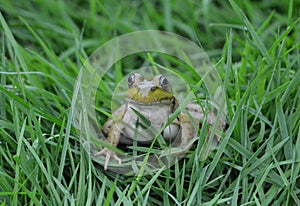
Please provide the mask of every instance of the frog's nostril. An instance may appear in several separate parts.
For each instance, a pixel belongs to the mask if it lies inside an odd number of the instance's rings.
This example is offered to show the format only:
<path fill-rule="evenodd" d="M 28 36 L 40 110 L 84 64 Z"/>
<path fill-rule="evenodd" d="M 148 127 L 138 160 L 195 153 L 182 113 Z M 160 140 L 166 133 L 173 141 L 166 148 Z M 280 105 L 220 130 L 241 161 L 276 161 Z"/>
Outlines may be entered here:
<path fill-rule="evenodd" d="M 157 88 L 155 87 L 151 87 L 151 89 L 149 90 L 153 91 Z"/>

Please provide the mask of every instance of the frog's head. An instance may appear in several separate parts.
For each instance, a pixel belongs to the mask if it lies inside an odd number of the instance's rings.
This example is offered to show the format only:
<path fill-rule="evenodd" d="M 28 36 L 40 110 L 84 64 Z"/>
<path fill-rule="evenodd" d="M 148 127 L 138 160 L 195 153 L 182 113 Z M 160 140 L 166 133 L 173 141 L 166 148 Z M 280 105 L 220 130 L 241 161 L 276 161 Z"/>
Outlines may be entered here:
<path fill-rule="evenodd" d="M 154 79 L 148 79 L 137 73 L 132 73 L 128 78 L 128 89 L 126 93 L 126 95 L 127 99 L 135 102 L 144 104 L 159 103 L 167 103 L 172 102 L 173 98 L 174 99 L 173 95 L 172 88 L 167 79 L 162 75 L 157 75 L 152 78 Z"/>

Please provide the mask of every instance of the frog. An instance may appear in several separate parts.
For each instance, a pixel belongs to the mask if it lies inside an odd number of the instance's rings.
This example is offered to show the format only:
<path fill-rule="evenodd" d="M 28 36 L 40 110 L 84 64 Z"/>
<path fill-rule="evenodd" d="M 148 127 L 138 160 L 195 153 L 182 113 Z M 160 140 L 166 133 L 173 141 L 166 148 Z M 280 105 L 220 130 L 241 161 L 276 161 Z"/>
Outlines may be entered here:
<path fill-rule="evenodd" d="M 155 75 L 153 78 L 148 78 L 138 73 L 131 73 L 127 80 L 128 88 L 125 94 L 126 99 L 124 104 L 114 111 L 112 115 L 114 117 L 108 119 L 103 126 L 103 133 L 107 136 L 106 140 L 108 144 L 116 147 L 121 143 L 130 144 L 134 139 L 141 143 L 147 144 L 153 140 L 158 132 L 161 131 L 162 136 L 166 141 L 170 141 L 180 134 L 180 148 L 184 151 L 190 150 L 191 146 L 190 141 L 197 136 L 198 130 L 201 129 L 201 121 L 205 119 L 205 114 L 199 104 L 194 103 L 190 103 L 185 106 L 185 112 L 180 111 L 176 118 L 174 118 L 167 126 L 166 124 L 180 105 L 173 92 L 172 86 L 166 77 L 162 74 Z M 95 157 L 103 155 L 105 156 L 104 168 L 106 170 L 111 159 L 114 159 L 118 164 L 122 164 L 122 161 L 116 153 L 109 148 L 105 148 L 94 154 Z M 207 117 L 207 121 L 209 125 L 213 125 L 216 121 L 216 115 L 212 112 L 208 112 Z M 224 121 L 220 122 L 218 127 L 220 128 L 224 127 Z M 215 136 L 213 141 L 220 142 L 219 137 Z M 197 122 L 196 128 L 193 122 Z M 141 126 L 137 126 L 139 122 Z"/>

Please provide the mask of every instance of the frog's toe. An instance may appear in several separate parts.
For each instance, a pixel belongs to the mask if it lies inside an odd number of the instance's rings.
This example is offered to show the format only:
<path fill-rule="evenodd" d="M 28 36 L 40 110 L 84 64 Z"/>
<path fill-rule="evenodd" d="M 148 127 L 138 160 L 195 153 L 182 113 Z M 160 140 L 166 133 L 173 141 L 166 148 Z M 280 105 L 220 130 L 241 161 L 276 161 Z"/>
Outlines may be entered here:
<path fill-rule="evenodd" d="M 119 163 L 117 164 L 121 164 L 121 160 L 114 151 L 112 155 L 111 153 L 111 157 Z M 107 157 L 106 158 L 107 160 Z"/>
<path fill-rule="evenodd" d="M 104 165 L 104 169 L 107 170 L 107 167 L 109 162 L 112 157 L 114 159 L 119 163 L 117 164 L 121 164 L 121 159 L 119 158 L 115 152 L 109 149 L 106 148 L 94 154 L 94 156 L 99 156 L 104 155 L 106 156 Z"/>
<path fill-rule="evenodd" d="M 104 149 L 100 151 L 95 153 L 94 155 L 95 157 L 103 155 L 106 155 L 107 151 L 107 148 Z"/>

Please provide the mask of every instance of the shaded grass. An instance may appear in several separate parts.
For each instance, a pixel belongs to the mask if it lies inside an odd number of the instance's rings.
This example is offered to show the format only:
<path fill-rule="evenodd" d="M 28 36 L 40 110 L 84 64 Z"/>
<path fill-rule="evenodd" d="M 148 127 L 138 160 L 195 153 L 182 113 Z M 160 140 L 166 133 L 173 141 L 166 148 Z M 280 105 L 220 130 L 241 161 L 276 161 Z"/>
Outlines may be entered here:
<path fill-rule="evenodd" d="M 0 120 L 0 201 L 5 205 L 56 205 L 65 204 L 82 205 L 86 204 L 109 205 L 201 205 L 225 204 L 238 205 L 300 205 L 299 172 L 300 107 L 299 32 L 299 22 L 296 9 L 299 2 L 295 0 L 284 2 L 270 1 L 259 4 L 248 1 L 232 1 L 220 3 L 186 1 L 186 3 L 177 3 L 173 1 L 165 1 L 161 4 L 132 2 L 96 2 L 68 4 L 62 1 L 54 2 L 45 1 L 33 3 L 28 1 L 24 3 L 3 1 L 0 7 L 2 14 L 0 18 L 1 25 Z M 228 128 L 219 147 L 206 161 L 199 162 L 196 150 L 192 150 L 179 162 L 169 169 L 159 171 L 155 176 L 127 177 L 104 171 L 101 167 L 93 163 L 82 147 L 76 133 L 72 128 L 70 108 L 74 84 L 78 71 L 84 60 L 95 48 L 115 36 L 140 29 L 160 29 L 175 32 L 201 43 L 214 62 L 218 62 L 217 69 L 223 78 L 227 93 L 228 119 Z M 110 76 L 105 79 L 108 83 L 115 78 L 119 80 L 126 74 L 123 69 L 136 68 L 158 61 L 169 67 L 180 64 L 171 58 L 159 59 L 159 55 L 152 55 L 153 59 L 146 55 L 141 55 L 138 61 L 134 58 L 119 62 L 112 70 Z M 100 107 L 109 112 L 109 99 L 105 99 Z M 194 78 L 189 74 L 184 74 L 186 78 Z M 113 93 L 112 89 L 108 87 L 105 91 Z"/>

